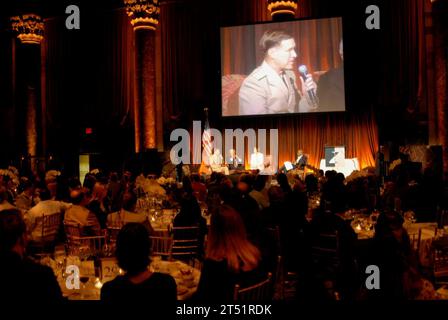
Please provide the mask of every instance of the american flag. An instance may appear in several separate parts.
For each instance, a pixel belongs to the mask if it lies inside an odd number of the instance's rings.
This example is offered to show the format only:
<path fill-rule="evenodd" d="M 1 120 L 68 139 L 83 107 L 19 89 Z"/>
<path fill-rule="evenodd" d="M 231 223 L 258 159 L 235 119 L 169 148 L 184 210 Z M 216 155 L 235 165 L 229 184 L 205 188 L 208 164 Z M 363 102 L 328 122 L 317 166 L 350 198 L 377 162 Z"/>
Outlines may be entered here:
<path fill-rule="evenodd" d="M 202 162 L 208 165 L 209 163 L 209 159 L 212 153 L 213 145 L 213 141 L 212 143 L 211 136 L 210 127 L 208 119 L 208 110 L 209 109 L 205 108 L 205 116 L 206 114 L 205 120 L 204 129 L 202 137 L 203 152 L 202 157 Z"/>

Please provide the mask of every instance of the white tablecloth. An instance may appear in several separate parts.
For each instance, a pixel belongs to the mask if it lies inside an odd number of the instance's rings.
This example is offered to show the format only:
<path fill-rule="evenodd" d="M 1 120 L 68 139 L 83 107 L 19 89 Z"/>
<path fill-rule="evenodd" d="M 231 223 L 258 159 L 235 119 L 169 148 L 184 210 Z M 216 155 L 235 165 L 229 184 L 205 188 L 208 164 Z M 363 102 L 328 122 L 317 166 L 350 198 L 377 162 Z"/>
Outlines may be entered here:
<path fill-rule="evenodd" d="M 201 273 L 198 269 L 190 267 L 185 263 L 177 260 L 173 261 L 164 261 L 155 259 L 150 266 L 150 271 L 170 274 L 174 279 L 177 286 L 178 300 L 185 300 L 190 298 L 196 291 L 199 281 Z M 81 289 L 77 290 L 76 289 L 72 290 L 67 289 L 63 280 L 59 281 L 63 294 L 70 300 L 100 300 L 100 295 L 101 285 L 98 278 L 91 277 L 86 284 L 85 289 L 82 289 L 82 282 L 81 285 Z M 191 274 L 182 274 L 181 271 L 185 271 L 190 270 Z"/>

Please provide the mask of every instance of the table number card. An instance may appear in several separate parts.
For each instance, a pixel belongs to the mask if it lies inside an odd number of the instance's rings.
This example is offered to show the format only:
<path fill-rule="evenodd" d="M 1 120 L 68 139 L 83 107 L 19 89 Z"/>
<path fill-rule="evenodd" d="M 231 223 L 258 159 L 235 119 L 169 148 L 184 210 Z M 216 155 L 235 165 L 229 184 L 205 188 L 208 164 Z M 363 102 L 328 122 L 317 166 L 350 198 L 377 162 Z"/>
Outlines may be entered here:
<path fill-rule="evenodd" d="M 120 274 L 120 269 L 117 262 L 116 258 L 102 258 L 100 261 L 101 280 L 103 284 L 108 281 L 113 280 L 116 276 Z"/>

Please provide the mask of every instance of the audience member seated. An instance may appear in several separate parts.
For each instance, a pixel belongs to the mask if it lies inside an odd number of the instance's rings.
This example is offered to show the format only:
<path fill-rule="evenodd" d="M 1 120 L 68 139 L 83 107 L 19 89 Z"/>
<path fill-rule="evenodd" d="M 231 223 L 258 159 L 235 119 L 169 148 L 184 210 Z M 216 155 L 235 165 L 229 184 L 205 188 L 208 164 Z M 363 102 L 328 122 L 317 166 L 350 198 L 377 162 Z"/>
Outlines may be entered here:
<path fill-rule="evenodd" d="M 5 198 L 8 203 L 13 204 L 16 197 L 17 196 L 13 179 L 8 175 L 0 175 L 0 187 L 4 186 L 5 190 Z"/>
<path fill-rule="evenodd" d="M 330 210 L 334 213 L 340 213 L 345 211 L 347 207 L 347 194 L 346 187 L 344 184 L 344 175 L 335 171 L 327 171 L 327 180 L 322 189 L 321 201 L 320 202 L 323 209 L 330 209 L 325 207 L 329 203 L 331 207 Z"/>
<path fill-rule="evenodd" d="M 21 186 L 22 192 L 16 197 L 15 202 L 16 207 L 23 211 L 27 211 L 33 207 L 33 198 L 35 189 L 34 188 L 34 184 L 28 178 L 21 183 Z"/>
<path fill-rule="evenodd" d="M 365 208 L 369 208 L 369 190 L 368 181 L 367 177 L 361 177 L 353 180 L 347 183 L 346 189 L 347 193 L 347 206 L 350 208 L 361 209 Z"/>
<path fill-rule="evenodd" d="M 86 207 L 92 212 L 94 213 L 98 220 L 102 229 L 106 228 L 106 224 L 107 216 L 109 212 L 108 204 L 106 202 L 107 191 L 106 184 L 98 180 L 94 185 L 92 193 L 88 203 Z"/>
<path fill-rule="evenodd" d="M 249 196 L 254 180 L 254 176 L 250 174 L 242 174 L 233 193 L 232 197 L 229 198 L 227 203 L 235 209 L 242 217 L 249 240 L 253 242 L 255 245 L 259 245 L 263 237 L 262 232 L 261 222 L 259 218 L 260 216 L 260 210 L 257 201 Z"/>
<path fill-rule="evenodd" d="M 69 197 L 70 200 L 70 193 L 75 190 L 80 190 L 82 187 L 81 182 L 78 177 L 72 177 L 68 179 Z"/>
<path fill-rule="evenodd" d="M 311 223 L 311 244 L 321 247 L 325 247 L 325 243 L 322 242 L 321 234 L 333 234 L 337 233 L 337 242 L 338 240 L 337 255 L 338 262 L 336 265 L 331 263 L 327 265 L 319 262 L 315 267 L 315 273 L 320 277 L 327 278 L 334 281 L 335 287 L 341 294 L 344 299 L 354 299 L 359 285 L 356 265 L 355 260 L 355 241 L 358 239 L 356 234 L 349 224 L 330 210 L 321 209 L 315 210 Z M 336 247 L 331 248 L 336 250 Z"/>
<path fill-rule="evenodd" d="M 193 192 L 195 196 L 198 201 L 203 202 L 206 200 L 207 194 L 207 189 L 204 183 L 201 182 L 199 174 L 192 174 L 191 177 L 192 186 Z"/>
<path fill-rule="evenodd" d="M 253 186 L 253 190 L 249 192 L 249 196 L 250 196 L 255 200 L 256 200 L 259 206 L 260 210 L 261 210 L 268 207 L 269 205 L 269 200 L 267 196 L 267 191 L 265 187 L 266 187 L 267 176 L 265 175 L 257 175 Z"/>
<path fill-rule="evenodd" d="M 94 213 L 89 210 L 85 207 L 87 204 L 88 198 L 87 200 L 84 194 L 81 190 L 73 190 L 70 194 L 71 199 L 73 204 L 70 208 L 66 210 L 64 218 L 64 223 L 81 227 L 87 232 L 86 235 L 99 235 L 101 228 L 97 218 Z"/>
<path fill-rule="evenodd" d="M 62 174 L 57 177 L 57 185 L 56 196 L 55 200 L 62 201 L 68 203 L 70 202 L 70 189 L 69 185 L 70 181 L 68 177 L 66 175 Z"/>
<path fill-rule="evenodd" d="M 139 223 L 127 223 L 120 231 L 117 237 L 117 242 L 116 255 L 119 267 L 125 271 L 125 275 L 119 275 L 113 280 L 105 283 L 101 289 L 101 300 L 110 303 L 117 303 L 118 306 L 124 302 L 139 306 L 143 305 L 152 312 L 155 308 L 168 305 L 173 308 L 177 299 L 176 283 L 170 275 L 149 271 L 151 242 L 147 229 Z"/>
<path fill-rule="evenodd" d="M 119 180 L 118 175 L 116 172 L 112 172 L 109 178 L 109 182 L 107 188 L 107 197 L 111 212 L 115 212 L 121 209 L 121 202 L 123 190 L 124 189 L 122 185 Z"/>
<path fill-rule="evenodd" d="M 191 180 L 187 177 L 183 177 L 183 192 L 181 201 L 180 199 L 181 208 L 179 212 L 174 219 L 173 224 L 174 227 L 180 227 L 199 226 L 199 243 L 203 245 L 204 238 L 207 232 L 207 228 L 206 219 L 202 217 L 201 210 L 197 200 L 194 195 Z M 182 233 L 178 234 L 174 234 L 175 239 L 177 236 L 182 237 Z M 199 250 L 202 251 L 202 246 Z M 187 233 L 186 235 L 188 238 L 189 236 Z"/>
<path fill-rule="evenodd" d="M 152 228 L 150 224 L 146 215 L 141 213 L 136 213 L 135 211 L 137 200 L 137 198 L 135 194 L 131 192 L 124 192 L 122 199 L 122 208 L 120 211 L 112 213 L 107 216 L 107 225 L 110 227 L 121 227 L 128 223 L 140 223 L 144 225 L 148 232 L 152 233 Z"/>
<path fill-rule="evenodd" d="M 7 190 L 4 186 L 0 186 L 0 211 L 11 209 L 13 209 L 16 207 L 12 205 L 12 204 L 8 202 L 8 194 Z"/>
<path fill-rule="evenodd" d="M 42 223 L 42 219 L 38 219 L 44 216 L 59 215 L 62 217 L 65 211 L 69 209 L 72 205 L 68 203 L 60 202 L 62 201 L 51 200 L 51 194 L 49 190 L 45 188 L 46 189 L 40 189 L 39 192 L 40 201 L 33 207 L 29 211 L 25 213 L 24 217 L 30 237 L 30 241 L 36 242 L 38 243 L 42 241 Z M 54 239 L 56 240 L 58 230 L 54 230 Z"/>
<path fill-rule="evenodd" d="M 286 198 L 292 191 L 292 190 L 287 177 L 286 174 L 282 173 L 281 173 L 277 175 L 277 181 L 279 185 L 282 189 Z"/>
<path fill-rule="evenodd" d="M 209 212 L 213 212 L 214 208 L 218 206 L 220 203 L 219 195 L 221 186 L 221 182 L 224 178 L 226 176 L 221 173 L 215 172 L 213 172 L 210 176 L 209 180 L 207 182 L 207 188 L 208 192 L 207 195 L 206 202 Z"/>
<path fill-rule="evenodd" d="M 308 174 L 305 178 L 306 190 L 308 194 L 314 194 L 318 192 L 319 190 L 319 181 L 317 177 L 313 174 Z"/>
<path fill-rule="evenodd" d="M 27 246 L 26 225 L 22 219 L 20 211 L 16 209 L 9 209 L 3 211 L 0 215 L 0 293 L 3 303 L 12 302 L 17 303 L 21 301 L 28 303 L 49 303 L 62 302 L 63 298 L 61 292 L 60 287 L 54 275 L 53 271 L 49 267 L 38 264 L 26 257 L 25 250 Z"/>
<path fill-rule="evenodd" d="M 184 186 L 190 186 L 183 189 L 189 189 L 184 192 L 180 201 L 181 203 L 181 208 L 179 212 L 176 216 L 173 222 L 173 226 L 177 227 L 186 226 L 191 226 L 196 225 L 200 227 L 202 233 L 206 232 L 206 221 L 201 214 L 201 210 L 197 201 L 194 195 L 193 195 L 190 182 L 186 183 L 186 179 L 184 177 Z"/>
<path fill-rule="evenodd" d="M 195 298 L 200 301 L 217 302 L 221 303 L 233 300 L 233 293 L 234 285 L 238 283 L 243 287 L 249 286 L 261 280 L 264 275 L 262 271 L 258 268 L 261 261 L 261 257 L 259 249 L 250 242 L 247 238 L 245 227 L 240 215 L 231 207 L 227 205 L 223 205 L 211 216 L 211 225 L 206 252 L 206 259 L 204 262 Z"/>
<path fill-rule="evenodd" d="M 367 264 L 373 264 L 378 266 L 381 271 L 381 290 L 370 290 L 367 294 L 369 299 L 390 300 L 406 300 L 406 296 L 404 284 L 404 276 L 410 267 L 415 267 L 417 262 L 416 256 L 412 249 L 409 237 L 406 231 L 403 227 L 404 220 L 399 213 L 390 210 L 380 214 L 375 227 L 375 233 L 372 245 L 366 256 Z"/>
<path fill-rule="evenodd" d="M 87 173 L 85 176 L 84 180 L 83 185 L 84 192 L 86 197 L 89 198 L 91 197 L 95 184 L 98 181 L 92 173 Z"/>
<path fill-rule="evenodd" d="M 294 186 L 292 192 L 286 200 L 286 209 L 280 217 L 280 231 L 282 247 L 284 248 L 285 264 L 288 270 L 292 271 L 299 270 L 303 270 L 306 266 L 304 265 L 309 256 L 310 227 L 306 217 L 308 210 L 308 199 L 306 193 L 306 188 L 304 184 L 299 181 Z"/>

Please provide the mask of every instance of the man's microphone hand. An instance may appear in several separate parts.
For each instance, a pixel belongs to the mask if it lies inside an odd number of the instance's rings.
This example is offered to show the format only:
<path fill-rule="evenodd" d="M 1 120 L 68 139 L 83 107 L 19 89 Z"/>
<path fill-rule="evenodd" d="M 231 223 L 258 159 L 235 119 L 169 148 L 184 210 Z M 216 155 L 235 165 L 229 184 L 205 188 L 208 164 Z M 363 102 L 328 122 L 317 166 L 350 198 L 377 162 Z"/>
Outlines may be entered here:
<path fill-rule="evenodd" d="M 302 77 L 300 77 L 302 90 L 302 93 L 305 97 L 309 91 L 312 90 L 313 90 L 315 93 L 317 89 L 317 85 L 314 81 L 311 74 L 307 74 L 306 76 L 306 80 L 304 81 Z"/>

